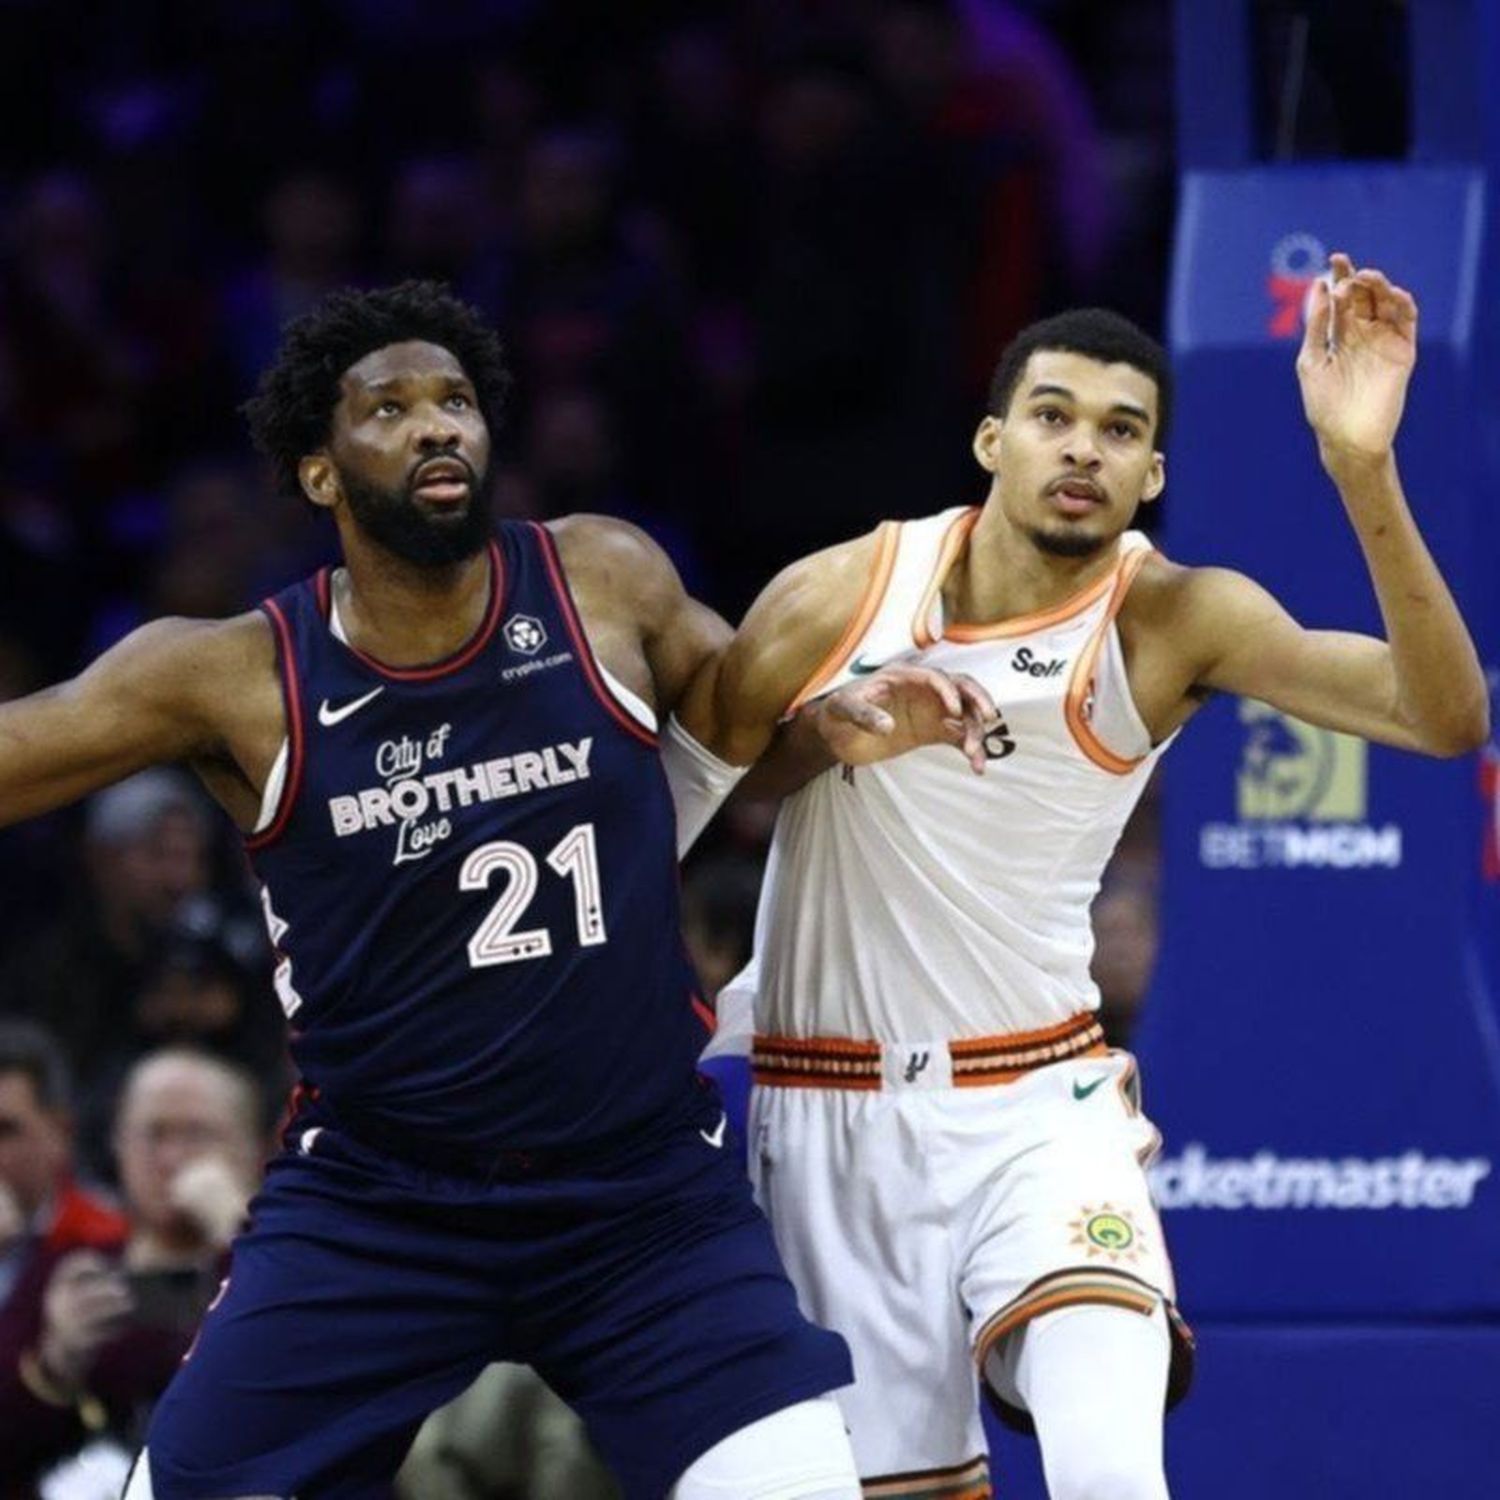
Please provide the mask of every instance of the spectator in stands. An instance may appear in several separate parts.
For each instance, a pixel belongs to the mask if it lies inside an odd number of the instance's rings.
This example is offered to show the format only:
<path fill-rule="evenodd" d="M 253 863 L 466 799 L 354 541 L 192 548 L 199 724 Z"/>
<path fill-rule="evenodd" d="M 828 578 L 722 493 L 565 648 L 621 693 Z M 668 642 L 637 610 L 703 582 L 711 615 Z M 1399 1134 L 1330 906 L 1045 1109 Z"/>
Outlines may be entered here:
<path fill-rule="evenodd" d="M 105 1436 L 119 1445 L 120 1460 L 139 1439 L 150 1409 L 187 1350 L 195 1328 L 223 1275 L 226 1246 L 241 1222 L 263 1160 L 265 1137 L 256 1087 L 241 1070 L 203 1055 L 173 1048 L 140 1061 L 123 1090 L 114 1131 L 129 1229 L 117 1251 L 81 1249 L 32 1257 L 0 1317 L 0 1497 L 25 1494 L 46 1469 Z"/>
<path fill-rule="evenodd" d="M 269 951 L 259 913 L 227 911 L 211 897 L 193 897 L 157 941 L 138 988 L 118 1018 L 78 1104 L 79 1129 L 92 1153 L 109 1140 L 111 1116 L 125 1077 L 142 1057 L 165 1047 L 189 1047 L 245 1069 L 255 1080 L 268 1118 L 283 1104 L 294 1080 L 286 1054 L 284 1017 L 271 988 Z"/>
<path fill-rule="evenodd" d="M 83 853 L 87 879 L 74 906 L 16 951 L 0 976 L 0 1012 L 37 1019 L 56 1033 L 78 1078 L 90 1078 L 155 956 L 158 938 L 184 899 L 208 887 L 210 826 L 203 802 L 192 783 L 176 772 L 153 768 L 97 794 L 88 805 Z"/>
<path fill-rule="evenodd" d="M 78 1249 L 115 1250 L 125 1241 L 126 1221 L 113 1208 L 78 1185 L 72 1176 L 72 1129 L 68 1068 L 60 1047 L 43 1029 L 28 1022 L 0 1022 L 0 1312 L 36 1257 L 55 1259 Z"/>

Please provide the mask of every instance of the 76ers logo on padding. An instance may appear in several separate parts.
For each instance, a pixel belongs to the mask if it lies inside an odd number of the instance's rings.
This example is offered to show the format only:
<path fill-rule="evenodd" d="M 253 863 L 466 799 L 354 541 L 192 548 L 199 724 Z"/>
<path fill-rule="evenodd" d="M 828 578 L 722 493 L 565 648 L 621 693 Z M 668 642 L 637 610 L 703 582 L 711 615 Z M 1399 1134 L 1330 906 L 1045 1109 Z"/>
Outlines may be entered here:
<path fill-rule="evenodd" d="M 533 655 L 545 645 L 548 638 L 542 623 L 535 618 L 524 614 L 515 614 L 504 624 L 504 634 L 510 648 L 523 655 Z"/>

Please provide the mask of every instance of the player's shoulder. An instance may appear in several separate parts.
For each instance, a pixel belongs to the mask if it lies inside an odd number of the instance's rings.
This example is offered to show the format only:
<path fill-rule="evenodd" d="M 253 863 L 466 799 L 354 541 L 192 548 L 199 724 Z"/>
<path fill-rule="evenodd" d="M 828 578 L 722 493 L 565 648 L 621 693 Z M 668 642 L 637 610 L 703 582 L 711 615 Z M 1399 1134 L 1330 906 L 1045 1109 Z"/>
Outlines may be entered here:
<path fill-rule="evenodd" d="M 1263 589 L 1243 573 L 1221 566 L 1183 565 L 1153 551 L 1143 562 L 1121 609 L 1121 625 L 1130 633 L 1158 636 L 1190 651 L 1195 644 L 1232 628 L 1259 609 L 1267 597 Z"/>
<path fill-rule="evenodd" d="M 121 640 L 110 655 L 129 660 L 136 669 L 156 669 L 189 682 L 222 682 L 227 688 L 243 683 L 259 669 L 275 669 L 275 645 L 272 625 L 263 613 L 256 609 L 226 618 L 212 619 L 166 616 L 146 622 Z"/>
<path fill-rule="evenodd" d="M 141 625 L 109 649 L 63 690 L 84 695 L 87 701 L 118 705 L 148 715 L 151 722 L 178 725 L 199 748 L 219 743 L 234 725 L 280 715 L 280 688 L 273 631 L 269 621 L 257 611 L 222 619 L 162 617 Z"/>
<path fill-rule="evenodd" d="M 793 631 L 821 626 L 841 628 L 868 588 L 881 549 L 892 523 L 883 523 L 870 531 L 807 555 L 784 567 L 767 585 L 752 608 L 753 615 L 773 615 L 779 627 Z"/>
<path fill-rule="evenodd" d="M 647 615 L 670 605 L 682 595 L 682 583 L 675 567 L 664 549 L 643 529 L 619 518 L 600 514 L 580 513 L 548 520 L 545 524 L 557 547 L 559 559 L 572 589 L 632 601 Z"/>

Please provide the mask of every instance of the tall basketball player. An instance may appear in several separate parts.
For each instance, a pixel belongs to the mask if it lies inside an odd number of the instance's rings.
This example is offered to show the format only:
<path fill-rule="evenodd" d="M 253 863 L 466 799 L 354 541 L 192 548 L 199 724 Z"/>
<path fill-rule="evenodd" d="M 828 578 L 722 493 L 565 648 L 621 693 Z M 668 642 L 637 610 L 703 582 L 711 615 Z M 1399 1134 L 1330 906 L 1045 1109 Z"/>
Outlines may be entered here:
<path fill-rule="evenodd" d="M 485 504 L 491 436 L 506 382 L 499 344 L 472 311 L 430 284 L 335 297 L 292 327 L 249 415 L 285 486 L 333 515 L 344 565 L 291 586 L 249 614 L 222 622 L 156 621 L 131 635 L 72 682 L 0 708 L 0 818 L 9 821 L 59 805 L 156 761 L 187 761 L 243 831 L 278 954 L 275 981 L 307 1088 L 192 1354 L 158 1407 L 128 1490 L 130 1500 L 383 1496 L 419 1421 L 496 1358 L 531 1363 L 580 1413 L 631 1500 L 859 1495 L 843 1424 L 827 1392 L 852 1378 L 845 1343 L 804 1319 L 731 1151 L 716 1096 L 694 1069 L 708 1021 L 678 939 L 673 809 L 658 753 L 658 724 L 728 634 L 720 620 L 687 598 L 665 557 L 633 529 L 600 519 L 494 527 Z M 83 1401 L 60 1373 L 38 1368 L 47 1400 Z"/>
<path fill-rule="evenodd" d="M 830 739 L 854 772 L 818 776 L 782 806 L 760 909 L 754 961 L 720 1003 L 753 1002 L 752 1172 L 784 1258 L 811 1314 L 849 1338 L 859 1380 L 841 1395 L 867 1496 L 957 1499 L 990 1494 L 974 1374 L 1012 1417 L 1036 1428 L 1053 1500 L 1162 1500 L 1162 1410 L 1186 1382 L 1188 1344 L 1143 1170 L 1158 1141 L 1141 1111 L 1132 1059 L 1104 1048 L 1090 974 L 1090 903 L 1121 829 L 1163 750 L 1210 693 L 1256 697 L 1312 723 L 1432 755 L 1461 754 L 1487 736 L 1486 687 L 1468 631 L 1406 508 L 1392 451 L 1416 350 L 1416 306 L 1406 291 L 1336 255 L 1330 283 L 1316 287 L 1297 369 L 1307 416 L 1369 568 L 1388 639 L 1301 628 L 1263 588 L 1235 572 L 1172 565 L 1130 527 L 1139 506 L 1160 495 L 1171 383 L 1163 350 L 1127 321 L 1102 311 L 1066 314 L 1027 329 L 1003 354 L 973 452 L 991 480 L 985 505 L 894 525 L 791 567 L 752 608 L 714 682 L 719 719 L 688 705 L 686 727 L 729 758 L 760 733 L 768 669 L 800 675 L 804 710 L 787 731 L 817 767 Z M 887 740 L 828 714 L 819 697 L 893 660 L 972 674 L 1000 706 L 982 779 L 940 747 L 881 764 Z M 1225 431 L 1225 462 L 1249 461 L 1254 434 Z"/>

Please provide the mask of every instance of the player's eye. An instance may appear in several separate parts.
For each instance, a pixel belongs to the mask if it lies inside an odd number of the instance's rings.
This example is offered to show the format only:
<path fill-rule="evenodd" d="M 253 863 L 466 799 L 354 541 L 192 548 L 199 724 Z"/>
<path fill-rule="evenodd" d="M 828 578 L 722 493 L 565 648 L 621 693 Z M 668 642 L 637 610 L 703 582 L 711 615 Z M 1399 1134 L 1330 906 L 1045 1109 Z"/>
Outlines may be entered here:
<path fill-rule="evenodd" d="M 1046 425 L 1057 425 L 1065 420 L 1065 415 L 1060 409 L 1053 407 L 1039 408 L 1036 414 L 1039 421 Z"/>
<path fill-rule="evenodd" d="M 385 399 L 375 409 L 375 415 L 385 417 L 397 415 L 402 411 L 400 403 L 392 399 Z"/>
<path fill-rule="evenodd" d="M 473 404 L 468 396 L 462 392 L 453 392 L 448 396 L 446 404 L 451 408 L 461 410 L 469 409 Z"/>
<path fill-rule="evenodd" d="M 1130 440 L 1137 436 L 1137 430 L 1132 423 L 1118 422 L 1111 426 L 1110 430 L 1112 435 L 1122 440 Z"/>

